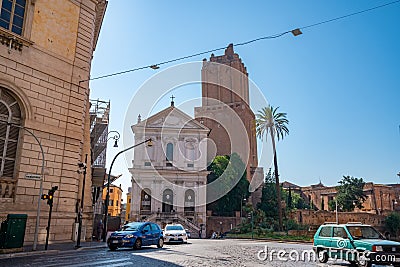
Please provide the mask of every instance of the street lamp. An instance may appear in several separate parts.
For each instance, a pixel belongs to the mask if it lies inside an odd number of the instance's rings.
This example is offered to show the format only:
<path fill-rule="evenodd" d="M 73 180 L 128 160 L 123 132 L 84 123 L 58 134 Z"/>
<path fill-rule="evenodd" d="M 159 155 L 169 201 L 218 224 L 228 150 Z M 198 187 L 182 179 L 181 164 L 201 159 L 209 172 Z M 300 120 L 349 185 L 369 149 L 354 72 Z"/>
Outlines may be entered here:
<path fill-rule="evenodd" d="M 41 198 L 42 196 L 43 190 L 44 170 L 45 160 L 43 148 L 38 138 L 34 135 L 32 131 L 23 126 L 18 125 L 10 122 L 8 121 L 0 121 L 2 123 L 7 124 L 7 126 L 14 126 L 24 130 L 30 134 L 35 140 L 38 144 L 39 145 L 42 157 L 41 175 L 40 180 L 40 184 L 38 202 L 37 208 L 36 223 L 35 228 L 33 245 L 32 250 L 36 250 L 37 249 L 38 235 L 39 231 L 40 215 Z"/>
<path fill-rule="evenodd" d="M 247 199 L 243 197 L 243 196 L 242 194 L 241 200 L 241 204 L 240 217 L 242 222 L 243 212 L 243 202 L 246 202 Z"/>
<path fill-rule="evenodd" d="M 335 204 L 336 208 L 335 206 L 336 214 L 336 224 L 339 224 L 338 217 L 338 206 L 337 197 L 335 197 Z M 356 205 L 356 201 L 359 201 L 357 200 L 342 200 L 344 201 L 348 201 L 348 202 L 352 201 L 354 206 Z"/>
<path fill-rule="evenodd" d="M 140 145 L 147 143 L 147 144 L 150 148 L 152 145 L 152 139 L 150 138 L 144 141 L 140 142 L 121 151 L 116 154 L 111 163 L 108 174 L 107 183 L 107 190 L 105 204 L 105 214 L 104 219 L 103 238 L 103 242 L 106 242 L 107 234 L 107 228 L 108 212 L 109 196 L 110 198 L 109 192 L 110 194 L 110 178 L 113 165 L 116 159 L 119 155 L 128 151 Z"/>
<path fill-rule="evenodd" d="M 78 173 L 83 173 L 82 191 L 81 196 L 81 206 L 78 213 L 78 228 L 77 243 L 75 247 L 76 248 L 81 248 L 80 243 L 82 227 L 82 220 L 84 204 L 84 200 L 85 184 L 86 176 L 87 164 L 87 160 L 88 154 L 86 154 L 85 159 L 85 163 L 79 162 L 78 165 L 79 168 Z M 83 172 L 82 170 L 83 168 Z"/>
<path fill-rule="evenodd" d="M 120 133 L 117 131 L 112 131 L 108 132 L 108 134 L 113 133 L 115 133 L 115 135 L 108 138 L 107 141 L 111 139 L 111 138 L 115 140 L 113 148 L 114 147 L 118 147 L 118 141 L 120 138 Z"/>
<path fill-rule="evenodd" d="M 338 221 L 338 206 L 337 197 L 335 197 L 335 204 L 336 218 L 336 224 L 340 223 Z"/>

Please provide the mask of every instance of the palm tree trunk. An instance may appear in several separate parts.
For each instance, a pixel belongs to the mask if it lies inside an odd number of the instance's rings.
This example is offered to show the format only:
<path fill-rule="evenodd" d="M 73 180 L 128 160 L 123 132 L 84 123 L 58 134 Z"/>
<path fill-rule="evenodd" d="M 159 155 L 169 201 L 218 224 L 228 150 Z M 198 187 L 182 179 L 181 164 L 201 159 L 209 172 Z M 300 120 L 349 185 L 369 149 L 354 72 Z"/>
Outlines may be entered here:
<path fill-rule="evenodd" d="M 278 216 L 279 222 L 279 231 L 282 231 L 283 229 L 282 215 L 281 198 L 281 194 L 280 185 L 278 168 L 277 159 L 276 149 L 275 142 L 274 134 L 272 130 L 269 132 L 271 133 L 271 137 L 273 149 L 274 157 L 274 166 L 275 172 L 274 170 L 275 175 L 275 179 L 277 195 Z"/>

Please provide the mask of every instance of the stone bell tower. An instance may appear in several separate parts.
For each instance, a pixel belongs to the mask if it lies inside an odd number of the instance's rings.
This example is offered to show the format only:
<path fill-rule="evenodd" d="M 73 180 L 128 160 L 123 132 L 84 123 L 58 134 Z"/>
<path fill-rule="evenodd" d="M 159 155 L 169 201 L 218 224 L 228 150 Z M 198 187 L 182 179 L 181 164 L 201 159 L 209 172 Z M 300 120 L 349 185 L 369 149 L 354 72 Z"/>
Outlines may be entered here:
<path fill-rule="evenodd" d="M 247 164 L 247 178 L 250 182 L 258 166 L 256 135 L 255 128 L 255 116 L 250 107 L 248 74 L 247 70 L 238 54 L 234 52 L 232 43 L 225 50 L 224 54 L 220 56 L 215 56 L 212 53 L 209 61 L 203 59 L 202 76 L 202 107 L 195 107 L 195 118 L 211 130 L 209 138 L 213 140 L 215 146 L 214 150 L 216 155 L 229 155 L 233 152 L 238 153 Z M 247 140 L 242 141 L 236 146 L 237 142 L 232 142 L 236 129 L 244 127 Z M 242 143 L 249 144 L 241 147 Z M 234 147 L 230 146 L 235 143 Z M 211 147 L 209 151 L 213 150 Z"/>

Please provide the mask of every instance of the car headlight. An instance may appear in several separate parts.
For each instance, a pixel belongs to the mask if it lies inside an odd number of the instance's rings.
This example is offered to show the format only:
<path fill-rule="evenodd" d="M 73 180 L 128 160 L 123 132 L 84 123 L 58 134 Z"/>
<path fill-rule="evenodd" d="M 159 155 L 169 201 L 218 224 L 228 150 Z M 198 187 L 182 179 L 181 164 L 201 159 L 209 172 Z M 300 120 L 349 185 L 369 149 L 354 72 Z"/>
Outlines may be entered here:
<path fill-rule="evenodd" d="M 372 249 L 372 251 L 379 252 L 383 251 L 383 247 L 381 246 L 373 246 Z"/>
<path fill-rule="evenodd" d="M 166 236 L 174 236 L 171 234 L 166 234 Z"/>
<path fill-rule="evenodd" d="M 134 235 L 130 234 L 127 235 L 123 238 L 128 238 L 129 239 L 134 237 Z"/>
<path fill-rule="evenodd" d="M 181 233 L 181 234 L 178 235 L 180 236 L 186 236 L 186 234 L 185 233 Z"/>

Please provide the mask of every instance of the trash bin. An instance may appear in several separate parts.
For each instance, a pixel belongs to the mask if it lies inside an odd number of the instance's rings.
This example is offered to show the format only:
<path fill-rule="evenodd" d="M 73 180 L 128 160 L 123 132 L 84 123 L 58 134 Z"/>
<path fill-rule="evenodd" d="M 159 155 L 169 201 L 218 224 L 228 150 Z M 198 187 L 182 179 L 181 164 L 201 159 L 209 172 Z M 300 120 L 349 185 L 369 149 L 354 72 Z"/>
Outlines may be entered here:
<path fill-rule="evenodd" d="M 0 248 L 6 249 L 11 248 L 19 248 L 23 247 L 27 218 L 27 214 L 8 214 L 6 220 L 1 223 L 0 236 Z"/>

